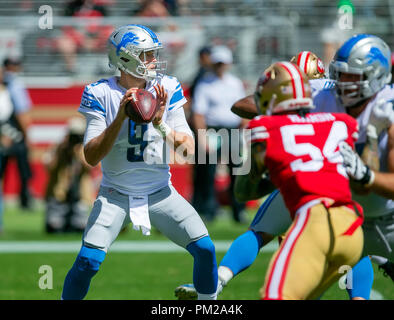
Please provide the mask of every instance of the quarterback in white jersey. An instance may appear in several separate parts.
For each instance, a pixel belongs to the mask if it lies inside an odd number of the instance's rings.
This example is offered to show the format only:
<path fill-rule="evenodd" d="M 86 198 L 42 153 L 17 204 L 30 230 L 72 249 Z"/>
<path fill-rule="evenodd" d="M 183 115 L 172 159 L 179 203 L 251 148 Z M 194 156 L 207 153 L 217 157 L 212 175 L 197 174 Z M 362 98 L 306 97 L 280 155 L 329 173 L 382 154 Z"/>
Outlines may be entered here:
<path fill-rule="evenodd" d="M 194 153 L 194 139 L 186 120 L 182 106 L 186 102 L 181 85 L 176 78 L 164 75 L 164 63 L 159 60 L 158 51 L 162 46 L 155 33 L 147 27 L 140 25 L 128 25 L 116 29 L 108 39 L 108 53 L 110 64 L 120 70 L 120 76 L 102 80 L 86 86 L 82 96 L 79 112 L 86 117 L 87 127 L 84 139 L 84 153 L 86 161 L 92 166 L 101 162 L 103 177 L 99 192 L 91 212 L 83 237 L 83 244 L 74 264 L 66 276 L 61 299 L 83 299 L 87 294 L 92 277 L 96 274 L 110 247 L 124 226 L 131 223 L 136 230 L 141 230 L 144 235 L 150 235 L 151 224 L 176 244 L 188 250 L 194 259 L 193 280 L 200 299 L 216 299 L 217 271 L 215 249 L 204 224 L 196 211 L 171 185 L 168 146 L 174 149 L 181 148 L 183 153 L 190 155 Z M 125 107 L 137 88 L 148 90 L 154 95 L 160 107 L 151 123 L 147 124 L 137 124 L 127 117 Z"/>
<path fill-rule="evenodd" d="M 112 187 L 125 194 L 138 195 L 143 195 L 155 192 L 170 184 L 170 175 L 168 163 L 169 157 L 165 143 L 159 131 L 155 129 L 152 123 L 146 124 L 137 124 L 128 118 L 123 124 L 121 129 L 112 149 L 101 162 L 103 175 L 102 186 Z M 84 142 L 85 146 L 93 138 L 102 132 L 113 122 L 117 115 L 121 99 L 126 94 L 127 90 L 119 84 L 119 77 L 114 77 L 107 79 L 103 79 L 95 83 L 85 86 L 79 111 L 86 116 L 89 125 L 86 132 Z M 147 82 L 145 89 L 156 96 L 154 86 L 161 85 L 165 88 L 168 96 L 168 102 L 165 108 L 162 120 L 178 133 L 186 133 L 189 137 L 193 135 L 184 117 L 184 111 L 182 107 L 186 101 L 179 81 L 173 77 L 164 75 L 159 78 Z"/>

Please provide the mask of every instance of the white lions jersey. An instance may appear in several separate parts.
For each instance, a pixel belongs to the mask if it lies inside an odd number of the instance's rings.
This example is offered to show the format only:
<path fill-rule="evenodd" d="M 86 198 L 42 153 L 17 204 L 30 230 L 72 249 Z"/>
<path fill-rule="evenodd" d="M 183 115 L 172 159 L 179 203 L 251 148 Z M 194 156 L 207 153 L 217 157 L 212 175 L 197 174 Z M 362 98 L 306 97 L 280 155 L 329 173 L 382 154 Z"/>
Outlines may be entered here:
<path fill-rule="evenodd" d="M 353 193 L 353 199 L 362 205 L 366 217 L 375 217 L 394 212 L 394 201 L 380 196 L 375 193 L 361 196 Z M 357 119 L 359 126 L 359 138 L 355 146 L 358 153 L 361 154 L 363 148 L 366 142 L 366 129 L 369 119 L 371 111 L 375 103 L 380 99 L 384 99 L 389 102 L 394 100 L 394 88 L 387 84 L 382 90 L 378 92 L 375 98 L 369 102 L 365 109 L 359 116 Z M 314 98 L 314 103 L 316 107 L 313 112 L 338 112 L 342 113 L 346 112 L 335 92 L 335 87 L 324 88 L 315 93 Z M 379 148 L 380 170 L 382 172 L 388 172 L 387 155 L 387 144 L 388 138 L 387 131 L 383 131 L 379 137 Z"/>
<path fill-rule="evenodd" d="M 329 79 L 311 79 L 309 81 L 311 88 L 312 98 L 314 98 L 316 94 L 320 92 L 322 90 L 328 90 L 334 88 L 335 84 L 335 83 L 333 80 Z"/>
<path fill-rule="evenodd" d="M 124 123 L 109 153 L 102 159 L 101 163 L 103 176 L 101 185 L 111 187 L 122 193 L 130 195 L 145 195 L 153 193 L 170 184 L 169 157 L 169 148 L 157 130 L 153 127 L 152 123 L 146 124 L 137 124 L 128 119 Z M 84 144 L 86 145 L 90 140 L 103 132 L 113 121 L 117 114 L 121 100 L 127 90 L 118 84 L 118 77 L 107 78 L 86 86 L 82 96 L 79 112 L 85 115 L 88 121 L 88 125 L 85 135 Z M 156 97 L 154 86 L 160 84 L 164 86 L 168 96 L 167 103 L 163 119 L 171 128 L 175 129 L 179 117 L 174 116 L 180 114 L 184 115 L 182 107 L 186 101 L 180 83 L 175 77 L 163 76 L 147 83 L 145 89 L 149 91 Z M 177 126 L 177 131 L 192 134 L 185 120 L 181 130 Z M 98 123 L 99 129 L 93 129 L 89 127 L 89 121 L 93 117 L 96 128 Z"/>

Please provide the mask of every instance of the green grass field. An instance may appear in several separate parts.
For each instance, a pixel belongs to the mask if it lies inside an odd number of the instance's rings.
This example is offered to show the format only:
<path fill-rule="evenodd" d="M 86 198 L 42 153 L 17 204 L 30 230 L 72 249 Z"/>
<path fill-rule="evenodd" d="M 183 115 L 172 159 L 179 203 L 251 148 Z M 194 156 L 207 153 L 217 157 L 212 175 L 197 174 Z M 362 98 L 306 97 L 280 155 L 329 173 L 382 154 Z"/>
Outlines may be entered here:
<path fill-rule="evenodd" d="M 162 252 L 158 253 L 140 252 L 109 252 L 101 267 L 100 271 L 94 278 L 89 292 L 86 299 L 170 300 L 175 299 L 174 294 L 175 287 L 181 284 L 191 282 L 193 261 L 191 256 L 186 252 Z M 73 253 L 8 253 L 0 252 L 1 271 L 0 278 L 0 299 L 15 299 L 19 300 L 30 299 L 59 299 L 61 294 L 64 279 L 76 256 L 77 251 Z M 48 235 L 44 233 L 44 222 L 43 210 L 38 209 L 33 212 L 25 212 L 13 207 L 6 207 L 4 214 L 4 232 L 0 236 L 0 244 L 5 244 L 9 241 L 20 241 L 24 243 L 28 241 L 46 241 L 52 243 L 77 241 L 81 240 L 81 234 Z M 267 252 L 263 249 L 253 265 L 230 282 L 218 298 L 223 300 L 232 299 L 236 300 L 257 299 L 272 252 Z M 236 224 L 229 219 L 230 214 L 219 217 L 216 221 L 207 225 L 214 242 L 220 240 L 232 240 L 245 231 L 248 226 Z M 392 281 L 375 268 L 374 296 L 379 297 L 379 293 L 385 300 L 394 299 L 394 286 Z M 169 241 L 163 236 L 154 230 L 149 238 L 143 236 L 130 228 L 119 235 L 118 240 L 156 240 Z M 40 278 L 44 275 L 39 273 L 39 268 L 43 265 L 51 266 L 53 273 L 53 289 L 40 289 L 39 284 Z M 336 282 L 326 293 L 322 299 L 332 299 L 347 300 L 346 290 L 341 290 Z M 226 252 L 220 251 L 217 255 L 218 263 Z M 253 212 L 249 212 L 249 219 L 253 219 Z"/>

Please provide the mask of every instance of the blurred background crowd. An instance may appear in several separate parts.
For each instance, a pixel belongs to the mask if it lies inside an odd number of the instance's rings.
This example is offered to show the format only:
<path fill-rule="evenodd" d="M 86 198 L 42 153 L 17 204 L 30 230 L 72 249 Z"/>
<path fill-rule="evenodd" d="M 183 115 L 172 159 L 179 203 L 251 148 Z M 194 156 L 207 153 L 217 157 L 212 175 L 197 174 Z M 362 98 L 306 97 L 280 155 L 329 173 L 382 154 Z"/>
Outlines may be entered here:
<path fill-rule="evenodd" d="M 378 35 L 394 49 L 394 0 L 175 0 L 55 0 L 47 2 L 39 0 L 0 0 L 0 60 L 2 64 L 0 95 L 0 120 L 4 123 L 11 119 L 4 110 L 9 106 L 19 136 L 11 141 L 2 141 L 1 154 L 1 170 L 5 197 L 18 199 L 22 208 L 31 209 L 35 199 L 46 199 L 47 214 L 52 210 L 56 215 L 46 219 L 47 232 L 82 230 L 83 226 L 84 200 L 90 204 L 100 174 L 77 161 L 83 125 L 79 124 L 77 111 L 84 85 L 115 73 L 108 66 L 106 42 L 109 35 L 117 26 L 134 23 L 147 25 L 156 32 L 164 46 L 160 56 L 168 63 L 167 72 L 180 80 L 188 100 L 185 110 L 192 127 L 198 128 L 199 115 L 210 118 L 208 112 L 197 103 L 202 99 L 193 99 L 197 91 L 200 97 L 205 94 L 195 90 L 207 71 L 228 72 L 242 84 L 242 95 L 251 93 L 260 72 L 274 61 L 287 60 L 302 50 L 309 50 L 320 56 L 327 67 L 337 48 L 351 35 L 362 32 Z M 213 219 L 220 205 L 232 206 L 234 220 L 241 223 L 243 206 L 231 202 L 231 178 L 228 170 L 222 166 L 195 169 L 182 166 L 173 166 L 173 182 L 208 220 Z M 230 119 L 230 104 L 221 121 L 205 125 L 216 128 L 234 128 L 243 126 L 241 119 Z M 219 47 L 223 50 L 211 61 L 211 53 Z M 204 194 L 207 184 L 214 186 L 210 195 Z M 205 203 L 207 198 L 213 203 L 207 208 L 203 208 L 201 202 Z M 197 176 L 213 179 L 214 183 L 196 179 Z M 92 188 L 87 188 L 86 175 L 91 177 Z M 218 63 L 226 65 L 225 70 L 217 70 Z M 77 212 L 73 221 L 69 212 Z"/>

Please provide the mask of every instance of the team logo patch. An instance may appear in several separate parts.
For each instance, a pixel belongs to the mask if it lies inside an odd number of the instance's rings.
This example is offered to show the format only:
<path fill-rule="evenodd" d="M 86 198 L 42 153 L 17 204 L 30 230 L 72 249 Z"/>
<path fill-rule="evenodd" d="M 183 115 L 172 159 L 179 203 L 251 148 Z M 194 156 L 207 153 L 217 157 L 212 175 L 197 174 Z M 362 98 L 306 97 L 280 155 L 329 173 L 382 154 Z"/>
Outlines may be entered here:
<path fill-rule="evenodd" d="M 281 92 L 286 95 L 291 94 L 293 94 L 293 90 L 291 86 L 282 86 L 281 88 Z"/>
<path fill-rule="evenodd" d="M 380 63 L 384 68 L 389 69 L 389 63 L 385 56 L 383 54 L 378 48 L 374 47 L 373 46 L 370 50 L 370 51 L 366 57 L 370 59 L 366 62 L 369 64 L 371 64 L 376 61 L 376 60 L 380 62 Z"/>
<path fill-rule="evenodd" d="M 326 72 L 325 71 L 324 65 L 321 59 L 318 59 L 317 64 L 317 71 L 322 74 Z"/>

